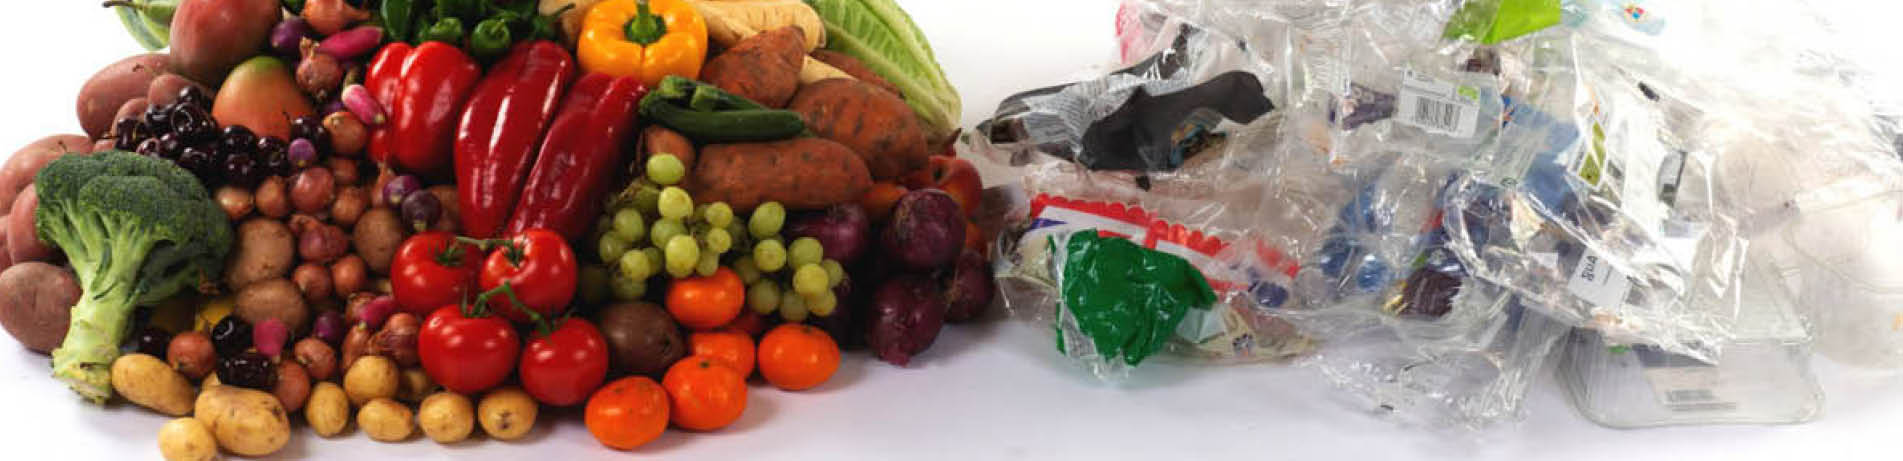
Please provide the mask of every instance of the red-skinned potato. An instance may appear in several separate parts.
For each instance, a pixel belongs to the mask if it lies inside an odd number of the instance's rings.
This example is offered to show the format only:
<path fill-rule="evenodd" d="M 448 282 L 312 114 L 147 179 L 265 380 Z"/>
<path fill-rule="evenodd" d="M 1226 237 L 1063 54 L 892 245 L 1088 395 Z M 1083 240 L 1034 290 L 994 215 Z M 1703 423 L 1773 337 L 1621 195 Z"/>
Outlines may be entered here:
<path fill-rule="evenodd" d="M 225 80 L 227 72 L 247 59 L 258 54 L 263 50 L 271 30 L 281 18 L 281 3 L 277 0 L 184 0 L 178 5 L 171 22 L 170 64 L 173 70 L 195 81 L 216 84 Z"/>
<path fill-rule="evenodd" d="M 43 263 L 29 262 L 12 266 L 0 273 L 0 325 L 27 349 L 42 353 L 48 353 L 59 346 L 65 337 L 72 307 L 79 299 L 81 292 L 76 279 L 69 270 Z"/>
<path fill-rule="evenodd" d="M 48 163 L 60 156 L 70 153 L 84 154 L 91 151 L 92 141 L 84 136 L 67 134 L 43 137 L 14 152 L 0 168 L 0 214 L 9 212 L 18 194 L 34 181 L 34 175 Z"/>
<path fill-rule="evenodd" d="M 314 114 L 313 106 L 293 79 L 289 66 L 277 57 L 259 56 L 239 64 L 221 86 L 214 100 L 212 115 L 222 126 L 242 125 L 250 129 L 259 136 L 269 136 L 291 140 L 290 120 Z"/>
<path fill-rule="evenodd" d="M 112 127 L 113 117 L 126 102 L 146 95 L 151 82 L 160 76 L 168 73 L 172 65 L 167 54 L 147 53 L 128 57 L 106 66 L 89 78 L 80 90 L 76 106 L 77 116 L 84 132 L 91 138 L 102 137 Z"/>
<path fill-rule="evenodd" d="M 35 211 L 39 202 L 34 186 L 30 185 L 18 195 L 12 208 L 5 220 L 7 244 L 7 251 L 10 261 L 17 262 L 40 261 L 47 260 L 53 256 L 54 250 L 44 242 L 37 238 L 35 227 Z"/>

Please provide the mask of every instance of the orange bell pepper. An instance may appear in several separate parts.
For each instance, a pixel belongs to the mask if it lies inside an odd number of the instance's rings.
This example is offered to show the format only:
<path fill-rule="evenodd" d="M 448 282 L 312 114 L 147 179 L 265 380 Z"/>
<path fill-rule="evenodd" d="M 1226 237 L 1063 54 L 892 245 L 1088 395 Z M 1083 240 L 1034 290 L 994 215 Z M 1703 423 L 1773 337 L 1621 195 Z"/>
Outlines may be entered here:
<path fill-rule="evenodd" d="M 607 0 L 594 5 L 586 12 L 577 45 L 577 54 L 583 71 L 621 77 L 633 77 L 650 87 L 656 86 L 664 76 L 675 75 L 690 79 L 696 79 L 707 54 L 707 27 L 703 19 L 691 5 L 682 0 Z"/>

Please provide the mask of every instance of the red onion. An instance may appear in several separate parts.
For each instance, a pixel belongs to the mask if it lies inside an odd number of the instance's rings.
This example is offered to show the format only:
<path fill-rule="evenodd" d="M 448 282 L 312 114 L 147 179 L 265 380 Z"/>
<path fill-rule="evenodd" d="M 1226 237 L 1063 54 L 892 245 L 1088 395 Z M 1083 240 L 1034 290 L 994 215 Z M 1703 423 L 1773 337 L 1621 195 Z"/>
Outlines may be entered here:
<path fill-rule="evenodd" d="M 311 335 L 325 342 L 334 346 L 342 341 L 347 329 L 343 316 L 338 312 L 333 310 L 320 313 L 314 322 Z"/>
<path fill-rule="evenodd" d="M 287 152 L 288 159 L 292 162 L 293 167 L 301 170 L 314 164 L 317 159 L 318 154 L 315 146 L 310 140 L 303 138 L 298 138 L 290 142 Z"/>
<path fill-rule="evenodd" d="M 398 206 L 411 194 L 422 189 L 422 184 L 418 177 L 411 175 L 402 175 L 396 177 L 382 187 L 382 202 L 391 206 Z"/>
<path fill-rule="evenodd" d="M 270 36 L 271 49 L 280 55 L 287 56 L 299 56 L 301 40 L 315 37 L 315 33 L 307 21 L 300 17 L 295 16 L 280 21 L 273 29 Z"/>

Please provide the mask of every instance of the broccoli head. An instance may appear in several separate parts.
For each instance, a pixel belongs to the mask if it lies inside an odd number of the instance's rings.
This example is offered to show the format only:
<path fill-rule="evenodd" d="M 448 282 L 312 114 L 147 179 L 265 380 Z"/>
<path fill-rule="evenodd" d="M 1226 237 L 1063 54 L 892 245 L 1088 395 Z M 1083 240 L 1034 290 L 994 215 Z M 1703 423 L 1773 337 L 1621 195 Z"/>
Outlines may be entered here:
<path fill-rule="evenodd" d="M 111 397 L 109 365 L 117 356 L 135 306 L 154 304 L 189 286 L 209 292 L 214 286 L 233 238 L 227 218 L 194 176 L 168 161 L 117 151 L 109 151 L 86 156 L 64 156 L 48 164 L 34 178 L 40 205 L 35 214 L 37 234 L 66 253 L 84 293 L 71 312 L 71 322 L 63 344 L 53 352 L 54 375 L 80 394 L 98 403 Z"/>

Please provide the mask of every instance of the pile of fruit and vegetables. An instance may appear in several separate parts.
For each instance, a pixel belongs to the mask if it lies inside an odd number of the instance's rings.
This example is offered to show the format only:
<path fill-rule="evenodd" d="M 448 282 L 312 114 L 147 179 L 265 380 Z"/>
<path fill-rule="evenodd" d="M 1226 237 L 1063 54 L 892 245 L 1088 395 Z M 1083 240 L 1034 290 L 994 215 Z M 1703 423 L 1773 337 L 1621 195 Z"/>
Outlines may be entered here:
<path fill-rule="evenodd" d="M 518 439 L 532 432 L 544 408 L 579 407 L 590 432 L 608 448 L 632 450 L 667 430 L 717 431 L 743 414 L 754 375 L 781 392 L 824 386 L 849 349 L 901 367 L 929 348 L 943 324 L 979 318 L 994 293 L 976 216 L 980 183 L 975 168 L 950 154 L 960 103 L 919 29 L 891 0 L 117 0 L 105 3 L 150 53 L 131 56 L 95 73 L 77 99 L 82 135 L 51 135 L 14 153 L 0 171 L 0 323 L 24 348 L 51 355 L 51 374 L 92 404 L 121 400 L 176 418 L 157 430 L 161 453 L 169 460 L 273 455 L 304 427 L 321 437 L 366 436 L 376 441 Z"/>

